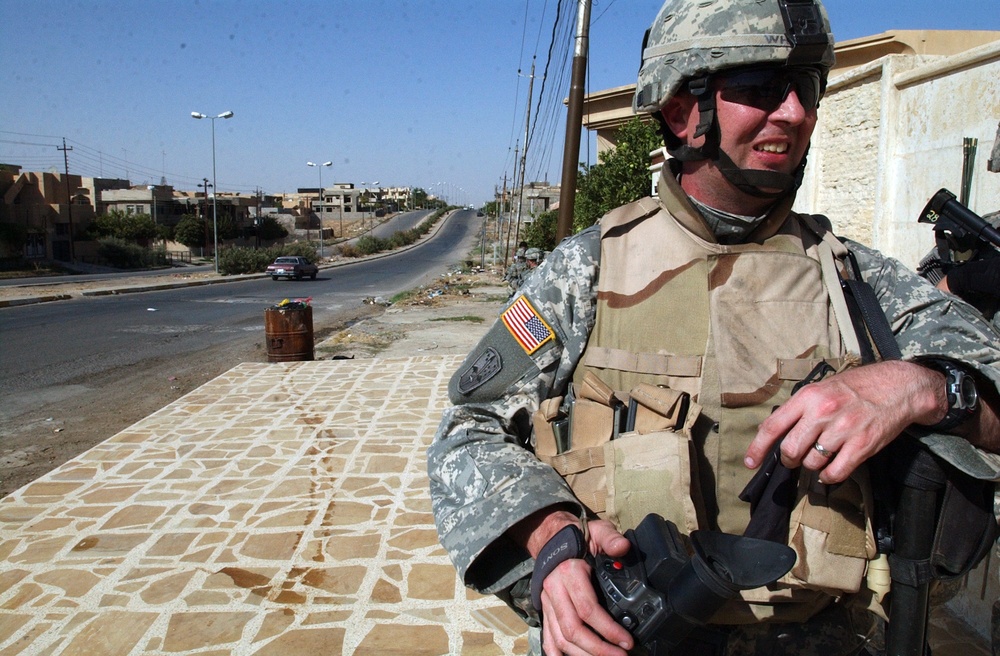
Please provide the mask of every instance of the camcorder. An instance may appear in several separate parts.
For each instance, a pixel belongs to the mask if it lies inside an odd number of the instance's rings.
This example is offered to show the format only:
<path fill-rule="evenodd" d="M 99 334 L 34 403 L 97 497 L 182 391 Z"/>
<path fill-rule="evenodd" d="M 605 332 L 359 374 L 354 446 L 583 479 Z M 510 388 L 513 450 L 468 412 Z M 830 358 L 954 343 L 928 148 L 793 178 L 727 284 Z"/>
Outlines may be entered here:
<path fill-rule="evenodd" d="M 631 547 L 627 555 L 621 559 L 598 554 L 594 564 L 595 587 L 602 593 L 605 609 L 653 656 L 670 655 L 696 629 L 704 626 L 726 601 L 737 596 L 740 590 L 752 589 L 773 583 L 791 569 L 795 562 L 794 550 L 785 545 L 765 540 L 711 531 L 693 531 L 689 537 L 692 550 L 690 554 L 675 524 L 655 514 L 645 517 L 635 529 L 626 531 Z"/>

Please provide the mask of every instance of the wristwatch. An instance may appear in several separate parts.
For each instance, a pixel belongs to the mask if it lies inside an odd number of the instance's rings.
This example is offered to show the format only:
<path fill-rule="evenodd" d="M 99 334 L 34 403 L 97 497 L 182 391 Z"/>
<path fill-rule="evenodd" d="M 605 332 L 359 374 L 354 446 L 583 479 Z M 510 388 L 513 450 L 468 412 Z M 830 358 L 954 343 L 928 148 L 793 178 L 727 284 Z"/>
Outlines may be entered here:
<path fill-rule="evenodd" d="M 946 431 L 955 428 L 974 415 L 978 408 L 979 397 L 974 378 L 963 368 L 950 360 L 936 359 L 919 360 L 919 363 L 944 374 L 946 378 L 946 393 L 949 406 L 948 412 L 943 419 L 935 424 L 923 427 L 926 431 L 935 432 Z"/>

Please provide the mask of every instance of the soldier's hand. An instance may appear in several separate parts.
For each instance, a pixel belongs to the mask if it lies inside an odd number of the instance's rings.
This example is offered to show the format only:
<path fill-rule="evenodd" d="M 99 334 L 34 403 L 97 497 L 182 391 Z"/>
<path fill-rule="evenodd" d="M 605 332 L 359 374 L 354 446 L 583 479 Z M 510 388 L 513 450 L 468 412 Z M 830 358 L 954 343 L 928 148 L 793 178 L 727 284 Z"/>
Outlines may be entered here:
<path fill-rule="evenodd" d="M 820 472 L 820 480 L 825 483 L 841 483 L 861 464 L 895 439 L 911 424 L 932 424 L 940 420 L 948 410 L 943 375 L 918 364 L 900 361 L 888 361 L 850 369 L 825 380 L 804 386 L 762 423 L 746 454 L 745 465 L 755 469 L 777 441 L 781 441 L 780 450 L 783 464 L 791 468 L 800 466 Z"/>
<path fill-rule="evenodd" d="M 542 639 L 543 651 L 549 656 L 588 654 L 602 656 L 624 656 L 634 645 L 631 635 L 609 615 L 599 602 L 592 580 L 590 564 L 581 559 L 570 559 L 560 564 L 543 580 L 542 609 L 543 616 Z M 629 551 L 629 542 L 607 520 L 589 522 L 589 550 L 592 556 L 601 553 L 621 558 Z"/>

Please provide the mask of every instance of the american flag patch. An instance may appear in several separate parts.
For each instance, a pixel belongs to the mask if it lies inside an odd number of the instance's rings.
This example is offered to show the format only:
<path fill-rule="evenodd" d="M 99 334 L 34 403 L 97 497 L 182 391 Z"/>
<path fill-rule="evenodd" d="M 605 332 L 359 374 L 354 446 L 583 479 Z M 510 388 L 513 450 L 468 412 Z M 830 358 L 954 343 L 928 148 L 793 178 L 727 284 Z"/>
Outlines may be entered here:
<path fill-rule="evenodd" d="M 526 352 L 530 355 L 546 342 L 555 337 L 552 330 L 538 314 L 526 298 L 522 296 L 501 315 L 501 317 L 506 327 Z"/>

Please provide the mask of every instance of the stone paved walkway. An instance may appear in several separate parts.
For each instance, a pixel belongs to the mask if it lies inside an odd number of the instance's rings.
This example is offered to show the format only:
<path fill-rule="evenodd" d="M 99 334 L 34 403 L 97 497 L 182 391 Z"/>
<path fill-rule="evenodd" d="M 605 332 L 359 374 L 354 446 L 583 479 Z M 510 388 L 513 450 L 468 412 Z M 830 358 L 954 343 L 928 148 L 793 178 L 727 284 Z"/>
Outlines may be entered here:
<path fill-rule="evenodd" d="M 430 510 L 424 454 L 447 402 L 446 383 L 469 349 L 465 345 L 458 354 L 273 364 L 249 363 L 239 366 L 0 501 L 0 654 L 62 655 L 243 654 L 286 656 L 323 654 L 494 655 L 524 654 L 528 648 L 524 624 L 499 601 L 465 590 L 438 541 Z M 938 611 L 931 622 L 936 656 L 988 655 L 988 647 L 956 616 Z M 441 338 L 439 324 L 428 324 L 426 340 Z M 988 575 L 974 573 L 970 581 L 985 581 Z M 424 348 L 437 352 L 437 341 L 428 341 Z M 991 587 L 996 576 L 985 561 Z"/>
<path fill-rule="evenodd" d="M 465 591 L 437 539 L 430 510 L 424 454 L 446 402 L 446 382 L 463 358 L 446 356 L 269 364 L 243 364 L 0 501 L 0 654 L 318 654 L 512 654 L 526 651 L 524 625 L 499 601 Z"/>

